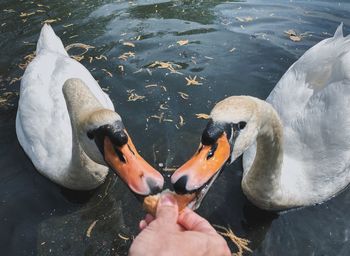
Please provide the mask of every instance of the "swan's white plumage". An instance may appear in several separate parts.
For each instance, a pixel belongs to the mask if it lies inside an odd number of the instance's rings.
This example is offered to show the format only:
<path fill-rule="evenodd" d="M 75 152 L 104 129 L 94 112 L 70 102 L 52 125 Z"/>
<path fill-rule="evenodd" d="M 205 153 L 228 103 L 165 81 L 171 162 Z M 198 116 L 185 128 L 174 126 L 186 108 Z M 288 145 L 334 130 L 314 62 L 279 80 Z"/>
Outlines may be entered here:
<path fill-rule="evenodd" d="M 332 38 L 325 39 L 310 49 L 297 61 L 287 71 L 270 94 L 266 101 L 272 105 L 279 115 L 283 125 L 284 154 L 280 180 L 280 187 L 282 191 L 281 208 L 309 205 L 325 201 L 346 187 L 350 182 L 350 51 L 350 36 L 343 37 L 341 24 Z M 252 145 L 244 154 L 243 164 L 245 177 L 252 165 L 256 150 L 256 145 Z"/>
<path fill-rule="evenodd" d="M 78 62 L 70 58 L 65 50 L 61 41 L 55 34 L 50 25 L 44 25 L 41 31 L 37 46 L 36 57 L 28 66 L 22 78 L 20 92 L 20 97 L 16 121 L 16 131 L 20 143 L 27 155 L 28 155 L 39 172 L 60 184 L 71 188 L 82 189 L 89 189 L 97 186 L 102 182 L 107 172 L 107 167 L 96 164 L 96 174 L 88 174 L 81 173 L 81 179 L 80 184 L 74 182 L 70 182 L 70 174 L 69 172 L 72 167 L 72 129 L 67 108 L 62 91 L 62 87 L 65 81 L 70 78 L 79 78 L 86 84 L 90 91 L 98 100 L 104 108 L 114 110 L 113 104 L 109 98 L 101 89 L 98 84 L 86 68 Z"/>

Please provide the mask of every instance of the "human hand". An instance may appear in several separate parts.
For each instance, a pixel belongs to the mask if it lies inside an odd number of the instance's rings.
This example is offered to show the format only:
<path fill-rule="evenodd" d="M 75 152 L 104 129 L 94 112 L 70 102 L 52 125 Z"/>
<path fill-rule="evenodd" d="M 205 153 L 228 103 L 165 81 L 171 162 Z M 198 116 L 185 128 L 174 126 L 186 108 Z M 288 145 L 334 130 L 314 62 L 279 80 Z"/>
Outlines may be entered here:
<path fill-rule="evenodd" d="M 141 233 L 134 240 L 129 251 L 129 256 L 141 256 L 155 255 L 160 256 L 164 255 L 169 256 L 181 255 L 185 256 L 189 255 L 194 256 L 208 255 L 223 256 L 229 256 L 231 253 L 226 242 L 215 230 L 209 223 L 209 222 L 191 210 L 186 207 L 179 215 L 178 208 L 175 198 L 169 192 L 161 195 L 157 208 L 156 216 L 154 219 L 151 215 L 147 215 L 145 219 L 140 222 Z"/>

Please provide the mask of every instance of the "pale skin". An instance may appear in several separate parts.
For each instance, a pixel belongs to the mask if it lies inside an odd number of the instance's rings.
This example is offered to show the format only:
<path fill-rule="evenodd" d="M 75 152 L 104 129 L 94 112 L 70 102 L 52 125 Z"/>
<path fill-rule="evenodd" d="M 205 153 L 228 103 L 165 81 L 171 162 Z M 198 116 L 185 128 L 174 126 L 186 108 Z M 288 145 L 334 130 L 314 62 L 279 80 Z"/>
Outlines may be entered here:
<path fill-rule="evenodd" d="M 139 225 L 141 230 L 140 234 L 136 237 L 131 246 L 129 253 L 130 256 L 146 256 L 150 255 L 167 256 L 179 255 L 188 256 L 192 255 L 200 256 L 205 255 L 226 256 L 230 256 L 231 253 L 225 240 L 215 230 L 209 223 L 209 222 L 191 210 L 187 208 L 179 214 L 176 201 L 171 194 L 165 193 L 161 197 L 159 201 L 155 218 L 150 215 L 146 215 L 145 219 L 141 221 Z"/>

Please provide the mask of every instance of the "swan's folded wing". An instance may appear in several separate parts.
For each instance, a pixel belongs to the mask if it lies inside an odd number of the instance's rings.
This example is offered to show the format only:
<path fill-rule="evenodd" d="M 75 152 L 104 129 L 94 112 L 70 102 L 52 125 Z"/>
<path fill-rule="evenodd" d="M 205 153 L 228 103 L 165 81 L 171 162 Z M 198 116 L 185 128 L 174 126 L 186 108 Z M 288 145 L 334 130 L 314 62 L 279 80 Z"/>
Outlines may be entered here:
<path fill-rule="evenodd" d="M 285 134 L 285 155 L 294 156 L 302 164 L 305 177 L 310 180 L 312 185 L 311 190 L 324 192 L 329 194 L 345 187 L 350 181 L 350 84 L 350 80 L 343 80 L 331 84 L 311 97 L 305 107 L 304 111 L 297 115 L 287 128 L 293 132 Z"/>

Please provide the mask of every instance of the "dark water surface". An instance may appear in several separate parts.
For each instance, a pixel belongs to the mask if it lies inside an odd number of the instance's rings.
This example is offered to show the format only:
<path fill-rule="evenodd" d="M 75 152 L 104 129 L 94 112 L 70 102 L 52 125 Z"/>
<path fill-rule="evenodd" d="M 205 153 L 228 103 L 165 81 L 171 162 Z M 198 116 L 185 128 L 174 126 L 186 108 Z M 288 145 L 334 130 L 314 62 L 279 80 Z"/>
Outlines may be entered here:
<path fill-rule="evenodd" d="M 87 52 L 81 63 L 87 67 L 110 97 L 144 158 L 163 173 L 167 181 L 170 174 L 168 168 L 178 167 L 193 154 L 199 142 L 199 137 L 207 121 L 196 118 L 195 113 L 209 113 L 216 102 L 230 95 L 246 94 L 265 99 L 288 67 L 310 47 L 333 33 L 340 22 L 344 22 L 346 34 L 350 32 L 350 4 L 345 1 L 250 1 L 243 2 L 223 1 L 115 1 L 102 0 L 70 1 L 21 1 L 1 0 L 0 5 L 0 175 L 0 255 L 126 255 L 131 241 L 122 238 L 135 236 L 138 232 L 137 223 L 144 214 L 140 204 L 119 179 L 111 174 L 102 187 L 90 192 L 76 192 L 61 188 L 38 174 L 18 143 L 15 132 L 15 120 L 20 82 L 12 79 L 22 77 L 23 71 L 18 66 L 26 55 L 33 52 L 43 20 L 57 20 L 51 24 L 66 45 L 78 42 L 96 46 Z M 324 204 L 288 212 L 279 215 L 262 211 L 251 205 L 243 195 L 240 186 L 242 164 L 238 161 L 233 165 L 227 167 L 211 189 L 198 212 L 212 223 L 231 227 L 235 233 L 251 240 L 252 255 L 350 255 L 350 190 L 345 191 Z M 170 61 L 177 64 L 178 74 L 164 69 L 150 68 L 151 74 L 145 69 L 155 61 Z M 293 29 L 304 36 L 300 42 L 292 42 L 283 31 Z M 187 76 L 196 76 L 203 85 L 185 86 Z M 131 92 L 146 97 L 136 101 L 127 101 Z M 119 56 L 130 50 L 136 55 L 123 61 Z M 90 238 L 86 236 L 88 227 L 97 219 Z M 181 46 L 176 43 L 180 40 L 189 40 L 189 44 Z M 182 99 L 178 91 L 189 95 L 188 100 Z M 122 44 L 129 41 L 135 44 L 135 48 Z M 151 115 L 162 116 L 161 122 Z M 180 115 L 184 121 L 184 126 L 180 125 Z"/>

